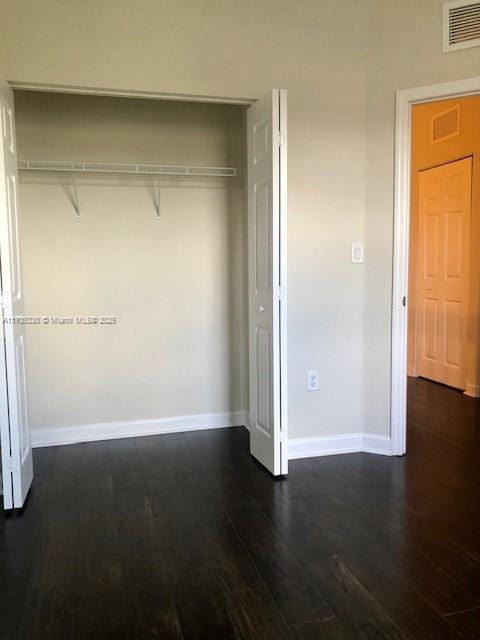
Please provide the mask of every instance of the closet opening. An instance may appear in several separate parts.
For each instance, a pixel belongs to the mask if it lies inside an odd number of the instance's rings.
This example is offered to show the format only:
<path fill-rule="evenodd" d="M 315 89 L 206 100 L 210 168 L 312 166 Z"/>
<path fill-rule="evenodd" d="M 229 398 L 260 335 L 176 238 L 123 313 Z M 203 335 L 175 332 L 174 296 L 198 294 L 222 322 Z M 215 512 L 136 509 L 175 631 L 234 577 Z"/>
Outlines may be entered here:
<path fill-rule="evenodd" d="M 286 324 L 286 295 L 284 266 L 285 241 L 286 175 L 286 141 L 280 134 L 280 93 L 274 92 L 248 109 L 245 105 L 159 100 L 16 89 L 11 146 L 4 142 L 4 168 L 9 152 L 17 157 L 4 204 L 13 223 L 3 235 L 2 258 L 9 249 L 9 269 L 2 269 L 2 292 L 12 291 L 12 306 L 4 309 L 6 379 L 9 386 L 9 321 L 16 326 L 11 331 L 19 436 L 21 491 L 8 503 L 9 486 L 4 508 L 22 505 L 29 487 L 28 449 L 38 447 L 213 428 L 248 426 L 253 412 L 257 437 L 251 451 L 275 475 L 286 473 L 286 452 L 282 452 L 280 404 L 280 354 L 286 338 L 278 330 Z M 14 481 L 13 453 L 3 458 L 3 467 L 10 465 Z M 4 141 L 9 103 L 3 102 Z M 10 449 L 16 448 L 10 423 Z"/>
<path fill-rule="evenodd" d="M 18 91 L 15 96 L 19 168 L 20 224 L 26 316 L 42 320 L 26 327 L 26 358 L 30 424 L 33 446 L 110 436 L 107 425 L 120 436 L 144 432 L 173 428 L 168 418 L 184 417 L 184 429 L 196 421 L 211 426 L 243 425 L 246 402 L 246 338 L 247 334 L 245 164 L 245 108 L 235 106 Z M 234 168 L 234 175 L 183 175 L 175 173 L 182 166 Z M 173 173 L 147 173 L 160 165 Z"/>

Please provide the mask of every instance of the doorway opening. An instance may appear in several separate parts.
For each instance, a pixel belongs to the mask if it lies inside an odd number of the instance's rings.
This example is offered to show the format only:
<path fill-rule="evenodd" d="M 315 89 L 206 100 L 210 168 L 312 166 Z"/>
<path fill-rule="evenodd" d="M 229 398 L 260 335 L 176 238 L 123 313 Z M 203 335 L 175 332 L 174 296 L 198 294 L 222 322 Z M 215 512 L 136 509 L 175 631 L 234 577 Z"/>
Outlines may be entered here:
<path fill-rule="evenodd" d="M 415 421 L 419 406 L 435 422 L 431 408 L 444 406 L 444 412 L 453 412 L 451 398 L 456 396 L 455 411 L 461 411 L 457 402 L 478 403 L 480 373 L 480 270 L 478 252 L 480 237 L 480 78 L 397 92 L 396 135 L 394 265 L 392 331 L 392 405 L 391 422 L 392 440 L 396 455 L 407 453 L 407 388 L 410 414 Z"/>
<path fill-rule="evenodd" d="M 450 415 L 449 406 L 455 404 L 458 423 L 453 429 L 462 430 L 462 415 L 468 412 L 468 399 L 455 398 L 454 390 L 472 398 L 480 398 L 480 342 L 479 338 L 480 298 L 480 259 L 478 251 L 480 238 L 480 95 L 413 105 L 412 112 L 411 146 L 410 235 L 408 297 L 408 414 L 417 416 L 415 420 L 410 420 L 407 427 L 410 440 L 418 436 L 417 430 L 429 428 L 429 421 L 418 417 L 422 412 L 422 404 L 441 406 L 443 415 Z M 450 437 L 452 425 L 437 415 L 434 428 Z"/>
<path fill-rule="evenodd" d="M 477 249 L 480 237 L 480 132 L 478 124 L 480 117 L 480 95 L 416 105 L 412 109 L 412 157 L 411 180 L 408 335 L 408 373 L 410 377 L 422 377 L 460 390 L 472 397 L 480 397 L 479 364 L 480 360 L 478 332 L 480 276 L 479 257 Z"/>

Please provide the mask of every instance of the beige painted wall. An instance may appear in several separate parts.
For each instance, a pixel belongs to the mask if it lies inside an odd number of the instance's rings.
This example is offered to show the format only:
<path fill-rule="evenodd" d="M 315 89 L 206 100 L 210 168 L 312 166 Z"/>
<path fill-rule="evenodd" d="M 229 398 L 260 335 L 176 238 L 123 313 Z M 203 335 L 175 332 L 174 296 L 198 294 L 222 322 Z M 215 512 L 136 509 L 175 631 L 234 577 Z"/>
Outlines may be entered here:
<path fill-rule="evenodd" d="M 157 220 L 153 204 L 153 184 L 147 180 L 128 177 L 78 177 L 81 221 L 77 223 L 71 201 L 71 179 L 27 174 L 21 175 L 20 211 L 26 314 L 38 316 L 74 316 L 109 315 L 118 317 L 116 326 L 36 326 L 26 329 L 29 419 L 32 428 L 52 427 L 242 410 L 246 405 L 246 230 L 244 178 L 171 180 L 161 179 L 161 220 Z M 239 107 L 16 92 L 17 141 L 20 159 L 29 159 L 192 164 L 244 167 L 244 109 Z"/>
<path fill-rule="evenodd" d="M 189 0 L 113 0 L 74 2 L 11 0 L 7 19 L 0 25 L 0 66 L 11 80 L 221 96 L 259 97 L 275 86 L 289 91 L 289 221 L 288 242 L 289 312 L 289 418 L 292 438 L 371 430 L 365 417 L 374 412 L 377 431 L 387 431 L 384 408 L 389 403 L 383 384 L 379 390 L 366 387 L 365 376 L 378 361 L 384 371 L 389 358 L 387 344 L 382 344 L 380 354 L 368 352 L 365 336 L 376 321 L 374 313 L 366 304 L 366 270 L 390 270 L 388 251 L 380 263 L 367 245 L 367 265 L 350 264 L 350 243 L 364 238 L 366 185 L 365 176 L 366 59 L 368 3 L 353 0 L 312 2 L 308 0 L 202 0 L 196 3 Z M 320 392 L 306 392 L 306 371 L 312 369 L 320 370 Z M 382 290 L 382 304 L 388 304 L 388 291 Z M 385 313 L 380 333 L 387 334 Z"/>
<path fill-rule="evenodd" d="M 369 259 L 366 265 L 365 294 L 365 335 L 363 344 L 366 355 L 366 368 L 364 377 L 365 417 L 371 432 L 385 433 L 390 407 L 391 292 L 392 282 L 394 139 L 395 90 L 416 87 L 480 75 L 480 48 L 442 54 L 442 0 L 372 0 L 369 25 L 367 115 L 367 210 L 365 230 Z"/>

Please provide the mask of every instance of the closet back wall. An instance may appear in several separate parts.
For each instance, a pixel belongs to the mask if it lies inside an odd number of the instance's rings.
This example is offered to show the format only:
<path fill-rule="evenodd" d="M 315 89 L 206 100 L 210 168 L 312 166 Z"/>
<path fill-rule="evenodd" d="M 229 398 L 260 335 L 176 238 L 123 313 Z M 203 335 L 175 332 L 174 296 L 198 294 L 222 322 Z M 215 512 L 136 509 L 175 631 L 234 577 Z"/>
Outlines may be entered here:
<path fill-rule="evenodd" d="M 246 222 L 244 178 L 208 178 L 160 179 L 160 221 L 155 216 L 153 183 L 147 178 L 120 176 L 76 176 L 82 218 L 77 223 L 73 207 L 70 175 L 22 173 L 20 181 L 20 215 L 26 314 L 38 316 L 116 316 L 116 326 L 41 325 L 27 328 L 28 410 L 35 445 L 62 439 L 60 428 L 81 426 L 74 432 L 99 433 L 88 426 L 97 423 L 132 422 L 117 428 L 135 431 L 138 422 L 181 416 L 195 416 L 179 422 L 239 422 L 235 413 L 246 408 Z M 186 164 L 241 167 L 244 162 L 244 111 L 243 107 L 26 92 L 16 92 L 17 141 L 20 160 L 79 160 L 103 162 Z"/>

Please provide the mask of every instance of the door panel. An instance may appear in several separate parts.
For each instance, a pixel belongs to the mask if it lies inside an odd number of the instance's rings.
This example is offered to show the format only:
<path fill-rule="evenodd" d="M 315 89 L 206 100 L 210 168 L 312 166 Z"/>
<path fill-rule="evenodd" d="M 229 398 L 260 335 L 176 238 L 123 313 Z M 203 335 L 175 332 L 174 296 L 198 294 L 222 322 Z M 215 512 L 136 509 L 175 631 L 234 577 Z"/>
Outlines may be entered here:
<path fill-rule="evenodd" d="M 250 107 L 247 116 L 248 140 L 249 311 L 250 416 L 250 452 L 274 475 L 285 475 L 288 469 L 286 397 L 286 303 L 285 287 L 286 215 L 286 92 L 275 90 Z"/>
<path fill-rule="evenodd" d="M 263 291 L 268 291 L 271 286 L 270 281 L 271 243 L 271 236 L 270 232 L 271 224 L 269 212 L 269 192 L 268 183 L 255 185 L 255 207 L 254 211 L 255 223 L 255 255 L 256 277 L 256 293 Z"/>
<path fill-rule="evenodd" d="M 419 375 L 464 390 L 466 375 L 466 331 L 467 327 L 469 246 L 471 215 L 471 189 L 472 161 L 470 157 L 419 173 L 418 297 L 417 361 Z"/>
<path fill-rule="evenodd" d="M 445 217 L 445 236 L 446 240 L 445 247 L 445 278 L 448 280 L 457 280 L 462 277 L 462 237 L 463 217 L 460 211 L 452 213 L 447 213 Z"/>
<path fill-rule="evenodd" d="M 437 339 L 438 331 L 438 300 L 432 299 L 424 299 L 424 332 L 425 336 L 424 345 L 424 358 L 425 358 L 431 361 L 438 361 Z"/>
<path fill-rule="evenodd" d="M 424 243 L 424 268 L 425 276 L 429 278 L 438 278 L 439 258 L 439 234 L 440 230 L 438 214 L 430 214 L 425 216 L 424 223 L 425 228 L 424 235 L 425 240 Z"/>
<path fill-rule="evenodd" d="M 33 466 L 28 423 L 25 365 L 25 344 L 23 325 L 13 320 L 24 314 L 18 227 L 17 159 L 16 152 L 13 95 L 7 83 L 0 79 L 0 106 L 1 114 L 0 125 L 2 129 L 0 155 L 0 250 L 2 305 L 3 317 L 2 336 L 0 340 L 0 403 L 0 424 L 2 455 L 2 475 L 4 479 L 4 505 L 6 509 L 23 507 L 33 476 Z"/>
<path fill-rule="evenodd" d="M 22 293 L 21 288 L 20 263 L 20 256 L 18 230 L 18 225 L 17 204 L 18 200 L 17 195 L 17 175 L 11 175 L 7 177 L 7 205 L 11 214 L 8 218 L 9 230 L 10 260 L 12 295 L 13 300 L 17 302 L 21 300 Z"/>
<path fill-rule="evenodd" d="M 271 416 L 272 412 L 271 407 L 272 394 L 270 391 L 272 375 L 271 368 L 271 363 L 270 332 L 265 330 L 261 327 L 257 327 L 257 347 L 256 351 L 257 363 L 256 369 L 257 377 L 257 428 L 263 431 L 267 436 L 271 431 Z"/>
<path fill-rule="evenodd" d="M 461 302 L 453 300 L 445 300 L 445 310 L 444 314 L 445 320 L 445 329 L 444 333 L 445 339 L 445 365 L 452 366 L 458 368 L 461 366 L 462 337 L 462 306 Z"/>

